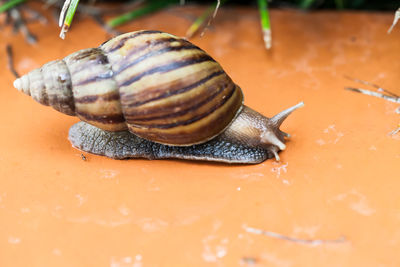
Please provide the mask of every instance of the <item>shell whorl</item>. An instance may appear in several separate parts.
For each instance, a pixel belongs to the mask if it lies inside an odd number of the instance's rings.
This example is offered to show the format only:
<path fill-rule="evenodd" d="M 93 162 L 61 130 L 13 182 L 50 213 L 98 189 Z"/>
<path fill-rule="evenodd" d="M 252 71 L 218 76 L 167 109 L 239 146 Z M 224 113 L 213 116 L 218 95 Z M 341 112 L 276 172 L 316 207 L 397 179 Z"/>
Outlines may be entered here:
<path fill-rule="evenodd" d="M 104 130 L 111 131 L 119 131 L 127 129 L 121 106 L 118 85 L 114 79 L 112 69 L 107 57 L 101 48 L 89 48 L 74 53 L 64 58 L 65 61 L 71 74 L 72 91 L 73 91 L 76 116 L 82 120 Z"/>
<path fill-rule="evenodd" d="M 69 71 L 64 61 L 60 60 L 56 60 L 48 63 L 37 69 L 33 70 L 14 82 L 14 87 L 28 95 L 38 102 L 44 105 L 49 105 L 61 112 L 68 115 L 75 115 L 75 109 L 72 91 L 71 79 Z"/>
<path fill-rule="evenodd" d="M 64 113 L 77 116 L 82 120 L 102 129 L 110 131 L 118 131 L 126 129 L 143 138 L 164 144 L 179 145 L 188 145 L 202 143 L 221 133 L 237 115 L 242 107 L 243 97 L 241 90 L 227 75 L 219 64 L 201 49 L 182 38 L 158 31 L 140 31 L 120 35 L 106 42 L 97 48 L 85 49 L 72 54 L 61 60 L 51 62 L 15 81 L 14 86 L 29 95 L 42 104 L 49 105 Z"/>
<path fill-rule="evenodd" d="M 106 53 L 111 64 L 115 79 L 119 88 L 120 101 L 129 130 L 143 138 L 165 144 L 182 145 L 188 145 L 205 142 L 222 132 L 234 118 L 242 106 L 243 98 L 241 91 L 224 72 L 220 65 L 202 50 L 184 39 L 168 34 L 156 31 L 140 31 L 121 35 L 105 43 L 101 47 Z"/>

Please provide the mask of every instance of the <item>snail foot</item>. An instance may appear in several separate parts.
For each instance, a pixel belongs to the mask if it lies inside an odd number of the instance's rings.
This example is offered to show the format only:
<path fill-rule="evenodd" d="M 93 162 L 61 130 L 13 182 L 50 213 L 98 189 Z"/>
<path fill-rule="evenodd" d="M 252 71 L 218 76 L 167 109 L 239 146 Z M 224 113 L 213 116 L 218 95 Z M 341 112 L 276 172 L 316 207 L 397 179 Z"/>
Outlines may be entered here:
<path fill-rule="evenodd" d="M 71 126 L 69 133 L 69 139 L 73 147 L 86 152 L 99 155 L 103 155 L 115 159 L 139 158 L 154 159 L 165 159 L 170 158 L 177 159 L 210 161 L 234 164 L 254 164 L 262 162 L 269 158 L 275 157 L 279 161 L 278 151 L 278 147 L 270 146 L 269 150 L 258 148 L 250 147 L 239 142 L 235 142 L 223 136 L 217 137 L 205 143 L 189 146 L 172 146 L 155 143 L 139 137 L 133 134 L 128 131 L 112 132 L 102 130 L 85 122 L 79 122 Z"/>

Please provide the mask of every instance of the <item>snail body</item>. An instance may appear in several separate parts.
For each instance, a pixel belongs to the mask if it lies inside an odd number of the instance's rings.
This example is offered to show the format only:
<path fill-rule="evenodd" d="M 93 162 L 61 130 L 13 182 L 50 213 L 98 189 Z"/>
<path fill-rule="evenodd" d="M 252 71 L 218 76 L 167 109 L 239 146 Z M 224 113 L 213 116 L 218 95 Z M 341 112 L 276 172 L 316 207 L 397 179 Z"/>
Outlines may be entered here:
<path fill-rule="evenodd" d="M 48 105 L 65 114 L 79 117 L 84 122 L 70 129 L 69 139 L 74 146 L 86 151 L 115 158 L 140 157 L 151 158 L 163 158 L 168 157 L 190 159 L 199 159 L 230 162 L 256 163 L 273 156 L 278 157 L 278 151 L 285 149 L 285 138 L 289 135 L 279 130 L 280 124 L 291 112 L 302 105 L 302 103 L 282 112 L 270 119 L 244 105 L 242 91 L 223 70 L 221 66 L 204 51 L 184 39 L 158 31 L 138 31 L 117 36 L 96 48 L 84 49 L 70 55 L 61 60 L 52 61 L 16 80 L 14 86 L 41 104 Z M 141 144 L 146 143 L 150 151 L 166 149 L 170 152 L 160 155 L 150 155 L 148 151 L 137 151 L 130 153 L 112 153 L 96 149 L 95 144 L 87 145 L 92 139 L 87 136 L 95 134 L 108 139 Z M 264 152 L 264 156 L 250 161 L 244 154 L 243 159 L 231 160 L 232 156 L 213 157 L 209 152 L 223 142 L 236 145 L 236 149 L 253 149 Z M 126 144 L 124 151 L 133 146 Z"/>

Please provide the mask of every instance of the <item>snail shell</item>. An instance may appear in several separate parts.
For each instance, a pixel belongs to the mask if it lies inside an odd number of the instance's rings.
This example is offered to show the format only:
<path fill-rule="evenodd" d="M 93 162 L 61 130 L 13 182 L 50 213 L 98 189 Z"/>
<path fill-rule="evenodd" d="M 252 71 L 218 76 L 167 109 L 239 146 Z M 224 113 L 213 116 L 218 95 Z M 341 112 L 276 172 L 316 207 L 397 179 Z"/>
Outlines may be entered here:
<path fill-rule="evenodd" d="M 20 88 L 40 103 L 48 105 L 65 114 L 78 116 L 82 120 L 106 131 L 119 131 L 127 129 L 140 137 L 160 143 L 174 145 L 190 145 L 205 142 L 222 132 L 239 112 L 243 101 L 242 91 L 213 59 L 202 50 L 184 39 L 158 31 L 139 31 L 118 36 L 97 48 L 83 49 L 60 60 L 53 61 L 31 72 L 15 82 L 15 87 Z"/>
<path fill-rule="evenodd" d="M 167 149 L 178 158 L 187 158 L 213 160 L 230 162 L 232 155 L 213 159 L 213 153 L 221 143 L 236 145 L 230 150 L 242 149 L 244 152 L 249 147 L 266 151 L 263 160 L 272 155 L 279 159 L 277 151 L 285 149 L 285 137 L 290 136 L 279 130 L 279 126 L 292 111 L 303 105 L 299 104 L 282 112 L 270 119 L 243 105 L 243 95 L 240 87 L 236 85 L 217 62 L 201 49 L 184 39 L 158 31 L 138 31 L 117 36 L 96 48 L 84 49 L 70 55 L 61 60 L 52 61 L 14 81 L 14 87 L 35 99 L 39 103 L 51 106 L 64 114 L 77 116 L 83 121 L 100 129 L 101 133 L 95 133 L 110 139 L 121 140 L 118 133 L 127 130 L 140 138 L 145 139 L 150 152 L 162 148 L 151 142 L 177 147 L 192 146 L 189 150 Z M 73 145 L 79 148 L 92 147 L 85 151 L 97 153 L 92 144 L 88 147 L 72 137 L 94 134 L 96 128 L 79 126 L 71 129 L 70 138 Z M 255 160 L 235 159 L 234 162 L 255 163 Z M 143 152 L 128 156 L 147 156 L 149 152 Z M 129 137 L 132 142 L 136 144 L 141 140 Z M 203 146 L 194 146 L 205 143 L 212 139 L 216 140 Z M 103 153 L 112 157 L 122 158 L 111 153 Z M 161 157 L 152 155 L 147 158 Z M 194 157 L 193 148 L 197 151 Z M 79 133 L 72 129 L 79 129 Z M 114 134 L 106 132 L 118 132 Z"/>

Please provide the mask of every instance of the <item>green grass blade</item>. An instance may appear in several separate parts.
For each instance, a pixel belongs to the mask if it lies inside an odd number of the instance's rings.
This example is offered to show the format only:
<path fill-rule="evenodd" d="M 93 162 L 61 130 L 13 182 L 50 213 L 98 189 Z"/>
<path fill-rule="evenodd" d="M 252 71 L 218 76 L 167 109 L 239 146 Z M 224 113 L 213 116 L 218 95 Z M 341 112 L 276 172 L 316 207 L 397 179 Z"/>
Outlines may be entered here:
<path fill-rule="evenodd" d="M 148 14 L 164 8 L 171 4 L 175 3 L 179 3 L 179 1 L 175 0 L 165 0 L 163 1 L 153 1 L 147 5 L 141 8 L 138 8 L 132 11 L 112 19 L 107 22 L 108 26 L 112 27 L 116 27 L 137 18 Z"/>
<path fill-rule="evenodd" d="M 335 4 L 337 9 L 344 9 L 344 0 L 335 0 Z"/>
<path fill-rule="evenodd" d="M 189 28 L 186 33 L 186 38 L 191 38 L 200 28 L 205 22 L 208 17 L 212 14 L 216 6 L 216 5 L 213 4 L 205 11 L 202 13 L 202 15 L 197 18 Z"/>
<path fill-rule="evenodd" d="M 10 1 L 9 1 L 1 5 L 0 6 L 0 13 L 4 12 L 23 2 L 25 2 L 25 0 L 12 0 Z"/>
<path fill-rule="evenodd" d="M 313 4 L 315 0 L 302 0 L 299 5 L 302 9 L 307 9 Z"/>
<path fill-rule="evenodd" d="M 263 35 L 263 37 L 266 49 L 270 49 L 272 45 L 271 31 L 270 24 L 269 12 L 268 9 L 267 0 L 258 0 L 258 4 L 259 8 L 261 23 Z"/>
<path fill-rule="evenodd" d="M 74 16 L 79 2 L 79 0 L 72 0 L 69 8 L 68 9 L 65 19 L 64 24 L 66 24 L 70 26 L 72 22 Z"/>
<path fill-rule="evenodd" d="M 214 16 L 215 13 L 218 6 L 218 1 L 207 8 L 202 14 L 202 15 L 197 18 L 189 28 L 186 33 L 186 38 L 188 38 L 188 39 L 194 36 L 199 30 L 202 25 L 204 25 L 207 19 L 208 18 L 212 15 Z M 229 0 L 223 0 L 221 1 L 220 2 L 220 6 L 221 5 L 227 2 Z"/>
<path fill-rule="evenodd" d="M 62 27 L 60 34 L 61 39 L 65 39 L 65 35 L 67 31 L 68 31 L 70 27 L 74 16 L 76 12 L 77 7 L 79 3 L 79 0 L 71 0 L 70 4 L 68 5 L 66 13 Z M 62 16 L 63 14 L 59 15 Z"/>

